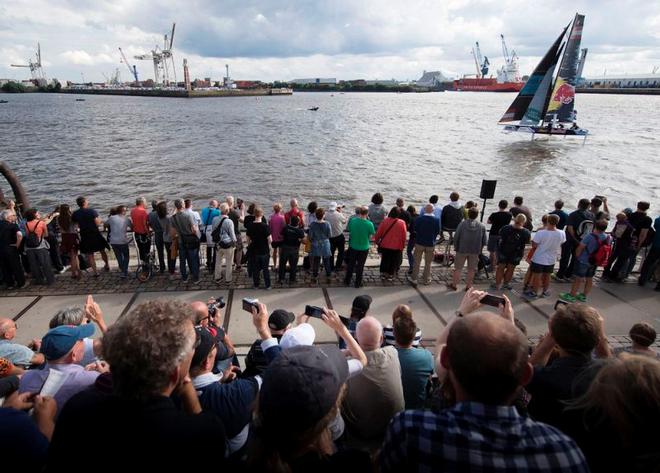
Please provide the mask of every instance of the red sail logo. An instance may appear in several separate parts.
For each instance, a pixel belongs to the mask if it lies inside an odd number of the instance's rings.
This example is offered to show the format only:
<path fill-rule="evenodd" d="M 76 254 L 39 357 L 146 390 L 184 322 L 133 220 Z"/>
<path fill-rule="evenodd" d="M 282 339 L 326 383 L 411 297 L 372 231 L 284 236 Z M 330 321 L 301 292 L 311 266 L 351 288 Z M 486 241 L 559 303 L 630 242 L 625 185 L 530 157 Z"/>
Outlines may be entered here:
<path fill-rule="evenodd" d="M 575 94 L 575 90 L 573 86 L 569 84 L 564 83 L 557 89 L 553 97 L 552 102 L 559 102 L 565 105 L 570 104 L 574 99 Z"/>

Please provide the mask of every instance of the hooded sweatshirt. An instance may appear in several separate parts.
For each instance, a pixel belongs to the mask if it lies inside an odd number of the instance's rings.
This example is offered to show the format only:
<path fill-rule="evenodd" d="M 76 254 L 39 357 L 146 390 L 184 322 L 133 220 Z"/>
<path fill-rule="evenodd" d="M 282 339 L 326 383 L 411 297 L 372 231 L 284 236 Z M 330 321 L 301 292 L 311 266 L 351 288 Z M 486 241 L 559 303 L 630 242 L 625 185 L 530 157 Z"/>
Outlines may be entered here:
<path fill-rule="evenodd" d="M 480 254 L 487 241 L 487 236 L 486 227 L 481 223 L 476 220 L 472 220 L 468 219 L 461 222 L 454 233 L 454 245 L 457 253 L 474 254 Z"/>

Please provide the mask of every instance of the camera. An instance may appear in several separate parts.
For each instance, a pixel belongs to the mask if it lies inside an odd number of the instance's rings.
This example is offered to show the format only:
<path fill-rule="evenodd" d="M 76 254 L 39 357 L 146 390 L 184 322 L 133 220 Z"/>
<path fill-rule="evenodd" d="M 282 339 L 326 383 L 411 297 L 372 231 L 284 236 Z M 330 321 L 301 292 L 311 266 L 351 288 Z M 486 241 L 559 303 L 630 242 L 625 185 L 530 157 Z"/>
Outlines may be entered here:
<path fill-rule="evenodd" d="M 310 317 L 317 318 L 321 319 L 323 314 L 323 308 L 317 306 L 307 305 L 306 304 L 305 311 L 305 315 L 306 315 Z"/>
<path fill-rule="evenodd" d="M 242 306 L 243 310 L 247 312 L 252 313 L 252 307 L 256 307 L 257 302 L 258 304 L 258 299 L 243 298 L 242 301 Z"/>
<path fill-rule="evenodd" d="M 218 309 L 223 309 L 226 305 L 226 303 L 223 296 L 221 296 L 214 298 L 216 302 L 209 303 L 207 306 L 209 318 L 213 318 L 216 316 Z"/>
<path fill-rule="evenodd" d="M 481 304 L 487 305 L 495 307 L 499 307 L 501 305 L 505 305 L 505 301 L 503 297 L 489 294 L 486 294 L 480 301 Z"/>

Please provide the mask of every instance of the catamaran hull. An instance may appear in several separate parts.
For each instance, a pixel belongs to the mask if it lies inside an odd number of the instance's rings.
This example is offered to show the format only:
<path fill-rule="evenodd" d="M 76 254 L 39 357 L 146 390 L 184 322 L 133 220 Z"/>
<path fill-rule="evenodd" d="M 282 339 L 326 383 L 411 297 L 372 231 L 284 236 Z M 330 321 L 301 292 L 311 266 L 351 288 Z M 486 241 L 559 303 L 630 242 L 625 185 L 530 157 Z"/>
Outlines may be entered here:
<path fill-rule="evenodd" d="M 504 125 L 504 132 L 520 132 L 534 134 L 560 135 L 565 136 L 578 136 L 585 137 L 588 135 L 589 131 L 585 129 L 555 128 L 557 127 L 548 128 L 548 127 L 521 125 Z"/>

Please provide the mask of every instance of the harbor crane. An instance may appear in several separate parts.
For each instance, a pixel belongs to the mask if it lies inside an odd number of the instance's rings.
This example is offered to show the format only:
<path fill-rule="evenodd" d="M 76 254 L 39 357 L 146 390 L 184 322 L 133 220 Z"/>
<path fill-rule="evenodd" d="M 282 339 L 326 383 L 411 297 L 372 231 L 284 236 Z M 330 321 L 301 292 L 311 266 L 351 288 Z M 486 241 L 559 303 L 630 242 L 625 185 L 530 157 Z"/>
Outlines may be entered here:
<path fill-rule="evenodd" d="M 488 74 L 490 62 L 486 56 L 482 57 L 479 44 L 477 41 L 472 49 L 472 54 L 475 61 L 476 68 L 477 72 L 477 78 L 483 78 Z"/>
<path fill-rule="evenodd" d="M 504 36 L 505 35 L 501 34 L 502 47 L 504 59 L 507 66 L 514 64 L 515 61 L 517 61 L 518 57 L 514 50 L 512 50 L 510 55 L 509 56 L 509 51 L 505 41 Z"/>
<path fill-rule="evenodd" d="M 176 84 L 176 70 L 173 55 L 173 42 L 175 30 L 175 23 L 173 23 L 172 29 L 170 34 L 165 34 L 164 37 L 163 49 L 157 45 L 150 53 L 141 55 L 134 56 L 135 59 L 142 60 L 152 60 L 154 68 L 154 80 L 156 84 L 160 84 L 164 86 L 169 86 L 171 78 L 170 75 L 170 68 L 171 66 L 172 80 Z"/>
<path fill-rule="evenodd" d="M 38 43 L 37 46 L 36 61 L 33 62 L 32 59 L 29 60 L 27 65 L 23 65 L 11 64 L 11 67 L 29 68 L 31 73 L 32 80 L 36 82 L 42 82 L 41 86 L 46 82 L 46 78 L 44 72 L 42 68 L 41 60 L 40 43 Z"/>
<path fill-rule="evenodd" d="M 118 48 L 122 59 L 121 63 L 122 62 L 126 65 L 128 69 L 130 74 L 134 77 L 136 84 L 139 80 L 138 79 L 138 74 L 135 65 L 131 66 L 126 58 L 125 54 L 124 53 L 121 48 Z"/>

